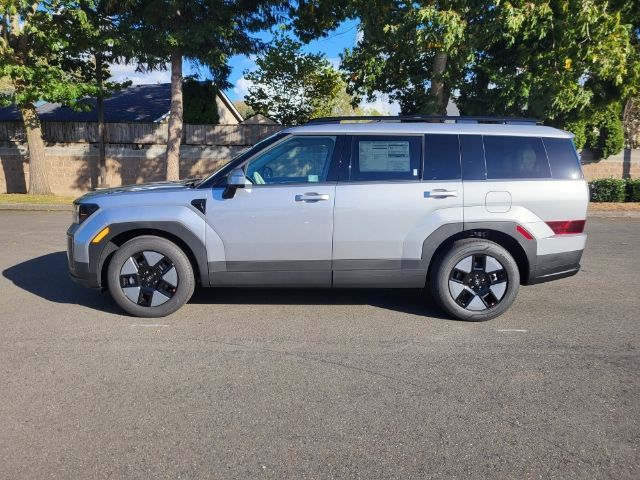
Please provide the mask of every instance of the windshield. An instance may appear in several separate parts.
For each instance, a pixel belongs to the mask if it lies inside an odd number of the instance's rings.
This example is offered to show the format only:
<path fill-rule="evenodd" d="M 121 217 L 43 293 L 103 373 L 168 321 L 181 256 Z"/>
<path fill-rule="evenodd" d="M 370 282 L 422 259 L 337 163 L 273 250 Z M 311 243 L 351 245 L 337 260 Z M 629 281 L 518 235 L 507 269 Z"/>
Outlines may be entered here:
<path fill-rule="evenodd" d="M 202 180 L 196 187 L 211 187 L 220 178 L 225 175 L 236 166 L 260 151 L 287 135 L 286 133 L 278 132 L 260 141 L 253 146 L 243 150 L 229 161 L 216 170 L 210 175 Z"/>

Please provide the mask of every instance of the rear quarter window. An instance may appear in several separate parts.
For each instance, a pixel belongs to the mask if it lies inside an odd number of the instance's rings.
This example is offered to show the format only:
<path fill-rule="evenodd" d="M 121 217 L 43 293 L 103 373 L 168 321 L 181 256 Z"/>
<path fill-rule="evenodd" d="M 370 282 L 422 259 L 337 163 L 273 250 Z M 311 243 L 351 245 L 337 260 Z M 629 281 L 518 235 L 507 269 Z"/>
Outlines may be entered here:
<path fill-rule="evenodd" d="M 548 156 L 552 175 L 554 179 L 582 179 L 583 175 L 581 170 L 579 157 L 576 151 L 572 140 L 567 138 L 543 138 L 543 142 Z"/>
<path fill-rule="evenodd" d="M 545 149 L 541 138 L 537 137 L 502 136 L 487 136 L 483 137 L 487 175 L 487 179 L 544 179 L 551 178 L 551 173 Z"/>

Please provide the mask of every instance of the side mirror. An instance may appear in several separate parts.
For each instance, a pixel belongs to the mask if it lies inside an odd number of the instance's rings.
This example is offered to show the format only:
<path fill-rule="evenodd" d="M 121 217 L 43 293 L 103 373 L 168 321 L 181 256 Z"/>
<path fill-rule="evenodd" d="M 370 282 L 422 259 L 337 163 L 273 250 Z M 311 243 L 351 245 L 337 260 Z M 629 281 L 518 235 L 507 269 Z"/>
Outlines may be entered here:
<path fill-rule="evenodd" d="M 227 176 L 227 185 L 223 193 L 222 197 L 225 199 L 229 199 L 233 198 L 237 189 L 241 188 L 245 188 L 247 181 L 243 168 L 236 168 L 231 170 Z"/>
<path fill-rule="evenodd" d="M 244 171 L 242 168 L 235 168 L 228 174 L 227 179 L 227 186 L 234 189 L 241 188 L 245 188 L 246 183 L 246 179 Z"/>

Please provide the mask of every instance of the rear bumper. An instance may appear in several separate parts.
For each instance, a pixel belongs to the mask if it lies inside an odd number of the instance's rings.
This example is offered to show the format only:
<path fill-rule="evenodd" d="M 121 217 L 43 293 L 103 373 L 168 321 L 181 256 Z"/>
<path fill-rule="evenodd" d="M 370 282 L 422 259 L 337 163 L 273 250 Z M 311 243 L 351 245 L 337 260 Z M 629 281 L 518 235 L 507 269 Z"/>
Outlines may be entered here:
<path fill-rule="evenodd" d="M 531 272 L 527 284 L 537 284 L 568 277 L 575 275 L 580 269 L 580 261 L 583 253 L 582 249 L 578 250 L 537 256 L 535 268 Z"/>

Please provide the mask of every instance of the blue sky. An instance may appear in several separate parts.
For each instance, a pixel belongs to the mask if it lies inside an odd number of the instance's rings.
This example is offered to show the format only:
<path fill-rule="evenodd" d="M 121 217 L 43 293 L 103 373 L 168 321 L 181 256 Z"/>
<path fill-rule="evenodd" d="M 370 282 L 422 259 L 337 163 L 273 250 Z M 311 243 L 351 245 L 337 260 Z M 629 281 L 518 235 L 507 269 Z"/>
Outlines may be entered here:
<path fill-rule="evenodd" d="M 327 37 L 316 40 L 303 47 L 306 52 L 323 53 L 337 66 L 340 53 L 346 48 L 352 47 L 356 41 L 358 21 L 346 21 L 336 29 L 329 33 Z M 241 100 L 243 92 L 242 77 L 245 70 L 255 68 L 255 63 L 251 57 L 238 55 L 231 58 L 229 63 L 233 70 L 228 81 L 235 87 L 225 91 L 231 100 Z M 134 84 L 166 82 L 170 82 L 170 73 L 166 71 L 160 71 L 144 73 L 135 72 L 135 66 L 127 66 L 113 65 L 112 70 L 113 78 L 120 80 L 127 78 L 132 80 Z M 188 62 L 184 62 L 183 68 L 185 75 L 197 74 L 201 77 L 207 78 L 206 69 L 196 67 Z M 261 32 L 255 36 L 268 43 L 273 39 L 271 32 Z"/>
<path fill-rule="evenodd" d="M 329 33 L 326 37 L 313 41 L 304 47 L 304 51 L 312 53 L 324 53 L 331 62 L 337 67 L 339 62 L 339 56 L 345 49 L 355 46 L 358 30 L 358 22 L 354 20 L 344 22 L 337 28 Z M 229 80 L 233 87 L 225 91 L 231 100 L 242 100 L 248 86 L 243 77 L 243 71 L 256 67 L 253 57 L 243 56 L 234 56 L 229 61 L 232 70 Z M 166 83 L 170 81 L 170 71 L 159 71 L 144 73 L 135 72 L 135 66 L 112 65 L 112 77 L 119 80 L 130 79 L 134 84 L 157 83 Z M 397 107 L 389 104 L 387 97 L 383 97 L 376 102 L 362 104 L 389 113 L 397 113 Z M 185 75 L 198 74 L 206 79 L 206 69 L 199 70 L 185 61 L 183 68 Z M 272 38 L 271 32 L 262 32 L 255 36 L 268 43 Z"/>

